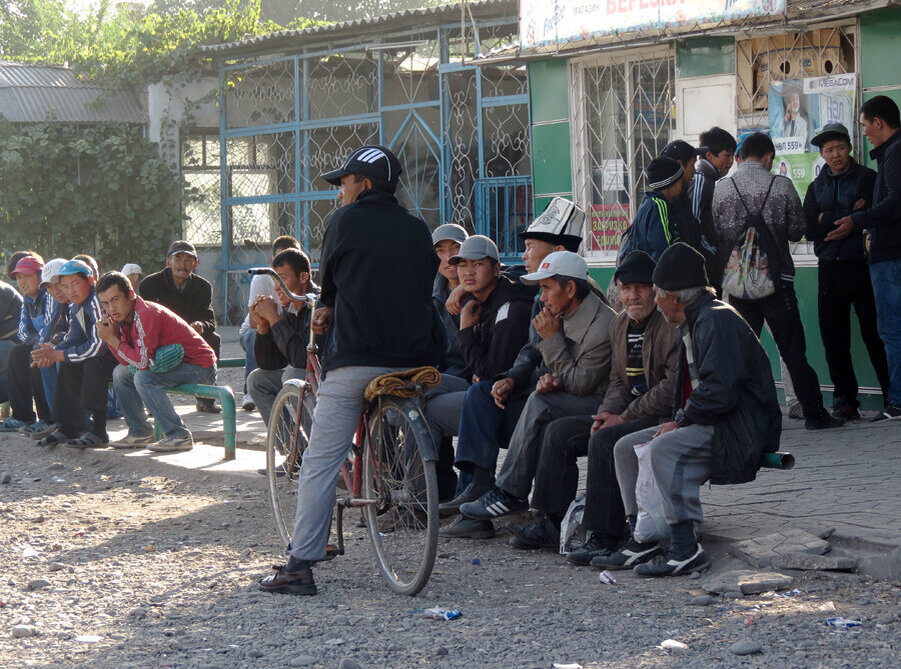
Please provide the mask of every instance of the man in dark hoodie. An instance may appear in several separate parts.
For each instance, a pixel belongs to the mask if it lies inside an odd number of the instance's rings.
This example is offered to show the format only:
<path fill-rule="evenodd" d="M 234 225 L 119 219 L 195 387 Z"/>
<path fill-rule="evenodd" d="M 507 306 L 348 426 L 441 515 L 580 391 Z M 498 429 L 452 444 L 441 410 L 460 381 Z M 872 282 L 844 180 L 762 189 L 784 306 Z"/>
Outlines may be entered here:
<path fill-rule="evenodd" d="M 715 255 L 707 264 L 707 270 L 712 284 L 718 292 L 726 259 L 725 254 L 730 249 L 724 249 L 713 222 L 712 207 L 715 183 L 729 172 L 735 160 L 737 145 L 735 138 L 727 131 L 715 126 L 699 135 L 698 160 L 696 164 L 696 172 L 690 188 L 690 194 L 693 215 L 700 223 L 702 231 L 708 243 L 715 247 Z"/>
<path fill-rule="evenodd" d="M 848 236 L 832 241 L 826 241 L 826 236 L 835 229 L 834 221 L 872 204 L 872 196 L 876 175 L 874 171 L 857 163 L 851 156 L 852 144 L 848 131 L 841 123 L 829 123 L 810 140 L 826 163 L 815 180 L 808 187 L 803 205 L 806 219 L 806 238 L 814 244 L 814 251 L 818 258 L 818 305 L 820 330 L 830 375 L 834 385 L 833 414 L 848 420 L 859 419 L 858 385 L 851 357 L 851 326 L 850 311 L 853 304 L 858 319 L 861 335 L 883 392 L 884 400 L 888 402 L 889 376 L 884 345 L 878 333 L 876 306 L 867 260 L 863 230 L 855 227 Z"/>
<path fill-rule="evenodd" d="M 341 167 L 322 176 L 328 183 L 341 186 L 337 197 L 345 204 L 330 216 L 323 238 L 320 268 L 321 290 L 320 305 L 313 315 L 312 330 L 325 337 L 322 353 L 323 380 L 319 388 L 310 437 L 299 475 L 297 510 L 287 564 L 259 582 L 262 591 L 306 595 L 317 594 L 310 566 L 325 557 L 334 500 L 334 485 L 347 454 L 362 411 L 364 390 L 373 377 L 425 365 L 441 365 L 446 344 L 444 329 L 430 297 L 438 262 L 426 223 L 405 210 L 394 196 L 402 168 L 391 150 L 381 146 L 365 146 L 353 151 Z"/>

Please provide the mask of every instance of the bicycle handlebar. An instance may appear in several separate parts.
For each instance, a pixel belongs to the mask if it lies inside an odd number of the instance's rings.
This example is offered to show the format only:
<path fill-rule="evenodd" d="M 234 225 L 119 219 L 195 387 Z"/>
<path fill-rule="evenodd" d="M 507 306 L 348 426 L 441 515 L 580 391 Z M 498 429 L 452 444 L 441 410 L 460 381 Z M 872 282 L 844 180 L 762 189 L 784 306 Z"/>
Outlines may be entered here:
<path fill-rule="evenodd" d="M 282 279 L 276 273 L 273 269 L 266 267 L 259 267 L 257 268 L 251 268 L 247 270 L 248 274 L 253 275 L 268 275 L 276 282 L 283 293 L 292 301 L 299 302 L 308 303 L 312 305 L 317 301 L 318 297 L 315 293 L 310 293 L 302 295 L 296 294 L 287 289 Z"/>

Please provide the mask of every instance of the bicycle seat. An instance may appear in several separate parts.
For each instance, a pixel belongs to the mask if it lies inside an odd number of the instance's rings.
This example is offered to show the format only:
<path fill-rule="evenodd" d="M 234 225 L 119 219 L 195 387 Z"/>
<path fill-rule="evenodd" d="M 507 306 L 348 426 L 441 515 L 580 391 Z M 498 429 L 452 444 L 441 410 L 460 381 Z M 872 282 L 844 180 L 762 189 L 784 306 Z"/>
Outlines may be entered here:
<path fill-rule="evenodd" d="M 387 395 L 406 398 L 414 397 L 421 391 L 425 391 L 435 387 L 440 383 L 440 373 L 435 367 L 424 366 L 413 369 L 385 374 L 372 379 L 365 389 L 364 398 L 369 402 L 380 396 Z"/>

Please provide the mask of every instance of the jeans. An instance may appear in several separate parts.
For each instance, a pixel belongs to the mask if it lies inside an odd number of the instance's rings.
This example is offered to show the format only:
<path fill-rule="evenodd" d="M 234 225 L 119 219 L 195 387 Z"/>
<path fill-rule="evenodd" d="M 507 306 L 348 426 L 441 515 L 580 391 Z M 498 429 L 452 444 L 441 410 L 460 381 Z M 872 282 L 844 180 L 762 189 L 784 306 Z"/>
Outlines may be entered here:
<path fill-rule="evenodd" d="M 884 344 L 887 358 L 890 384 L 888 396 L 888 403 L 894 406 L 901 406 L 901 259 L 870 264 L 870 272 L 876 304 L 878 332 Z"/>
<path fill-rule="evenodd" d="M 467 473 L 472 473 L 472 467 L 476 466 L 494 473 L 496 469 L 499 449 L 507 447 L 529 395 L 514 397 L 507 400 L 505 409 L 498 408 L 491 395 L 492 381 L 481 381 L 472 385 L 466 393 L 462 406 L 455 463 L 458 469 Z"/>
<path fill-rule="evenodd" d="M 285 381 L 289 379 L 304 378 L 306 373 L 305 369 L 290 367 L 278 370 L 272 370 L 256 369 L 247 379 L 248 392 L 260 413 L 265 425 L 268 425 L 273 404 Z"/>
<path fill-rule="evenodd" d="M 239 342 L 243 351 L 245 352 L 245 367 L 243 393 L 247 394 L 247 379 L 251 372 L 257 369 L 254 346 L 256 332 L 255 328 L 251 328 L 239 335 Z"/>
<path fill-rule="evenodd" d="M 146 417 L 144 410 L 145 405 L 166 437 L 179 438 L 191 435 L 174 408 L 164 389 L 187 383 L 198 384 L 215 384 L 216 370 L 215 365 L 206 368 L 190 364 L 184 363 L 169 372 L 158 373 L 147 370 L 140 370 L 133 374 L 126 365 L 118 365 L 113 372 L 113 381 L 119 404 L 129 429 L 129 436 L 144 436 L 152 433 L 152 429 Z"/>
<path fill-rule="evenodd" d="M 335 487 L 341 466 L 348 454 L 360 417 L 363 405 L 363 392 L 372 379 L 383 374 L 400 371 L 404 368 L 346 366 L 329 370 L 319 386 L 309 444 L 304 454 L 298 480 L 297 503 L 294 528 L 288 553 L 298 560 L 318 560 L 325 556 L 333 506 L 335 502 Z"/>

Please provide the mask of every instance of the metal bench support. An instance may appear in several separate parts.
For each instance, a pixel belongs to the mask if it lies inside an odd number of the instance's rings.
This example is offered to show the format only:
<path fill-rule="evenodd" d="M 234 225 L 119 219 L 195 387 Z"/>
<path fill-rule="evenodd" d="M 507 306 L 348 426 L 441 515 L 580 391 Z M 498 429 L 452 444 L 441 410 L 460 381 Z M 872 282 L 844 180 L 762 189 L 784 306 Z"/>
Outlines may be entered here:
<path fill-rule="evenodd" d="M 225 454 L 224 460 L 235 460 L 236 436 L 236 405 L 232 388 L 225 386 L 217 386 L 198 384 L 184 384 L 164 389 L 169 394 L 183 394 L 215 399 L 220 399 L 223 419 Z M 161 439 L 162 435 L 156 422 L 154 429 L 157 440 Z"/>

